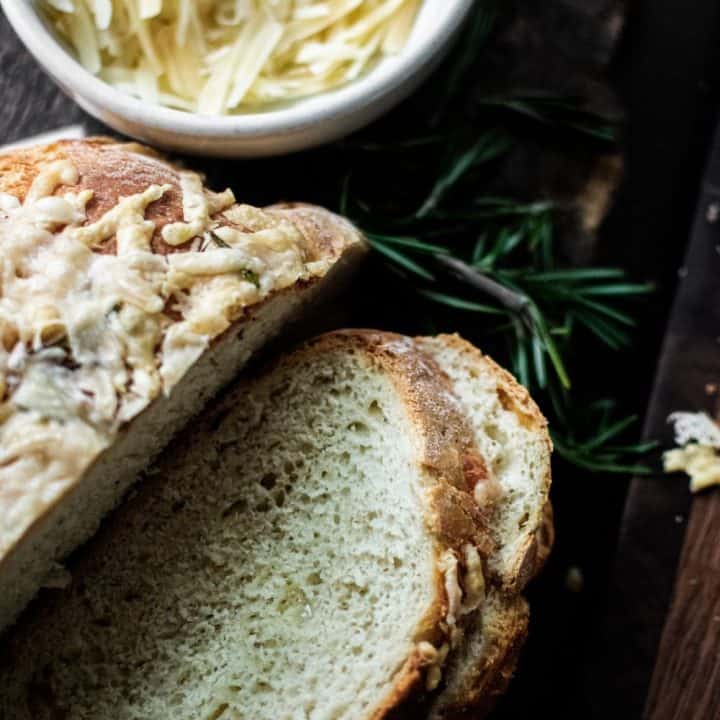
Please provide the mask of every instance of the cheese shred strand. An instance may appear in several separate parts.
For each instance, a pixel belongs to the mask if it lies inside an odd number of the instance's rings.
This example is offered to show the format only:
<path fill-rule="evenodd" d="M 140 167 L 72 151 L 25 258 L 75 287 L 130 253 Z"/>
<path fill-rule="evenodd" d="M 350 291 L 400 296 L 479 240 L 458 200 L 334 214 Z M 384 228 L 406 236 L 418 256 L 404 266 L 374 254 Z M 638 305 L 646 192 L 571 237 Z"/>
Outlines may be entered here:
<path fill-rule="evenodd" d="M 211 115 L 232 114 L 313 95 L 344 85 L 370 69 L 382 57 L 400 54 L 411 33 L 421 0 L 39 0 L 40 8 L 86 69 L 122 91 L 149 102 L 159 103 L 177 109 Z"/>

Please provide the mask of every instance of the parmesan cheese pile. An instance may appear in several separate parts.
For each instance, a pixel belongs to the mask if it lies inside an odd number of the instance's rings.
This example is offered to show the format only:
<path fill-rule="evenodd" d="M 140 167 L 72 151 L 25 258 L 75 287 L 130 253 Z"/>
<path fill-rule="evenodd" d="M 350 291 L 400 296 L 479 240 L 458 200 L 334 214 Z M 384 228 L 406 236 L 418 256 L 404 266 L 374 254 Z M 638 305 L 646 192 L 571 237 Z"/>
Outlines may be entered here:
<path fill-rule="evenodd" d="M 413 26 L 420 0 L 39 0 L 48 19 L 88 70 L 116 87 L 144 100 L 183 110 L 211 115 L 229 114 L 319 93 L 352 81 L 364 72 L 380 57 L 400 52 Z"/>

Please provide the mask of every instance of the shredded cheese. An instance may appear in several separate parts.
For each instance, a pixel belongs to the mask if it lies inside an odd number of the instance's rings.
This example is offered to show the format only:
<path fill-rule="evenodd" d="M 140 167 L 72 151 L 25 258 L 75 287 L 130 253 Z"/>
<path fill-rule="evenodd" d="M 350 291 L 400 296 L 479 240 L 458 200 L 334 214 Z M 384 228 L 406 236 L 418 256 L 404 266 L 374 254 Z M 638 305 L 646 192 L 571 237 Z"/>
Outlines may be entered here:
<path fill-rule="evenodd" d="M 94 195 L 90 190 L 73 190 L 80 176 L 70 160 L 52 162 L 39 173 L 23 199 L 0 192 L 0 507 L 0 557 L 18 540 L 31 522 L 72 486 L 102 450 L 110 445 L 121 427 L 162 394 L 168 394 L 207 347 L 251 306 L 276 291 L 315 274 L 305 262 L 305 240 L 299 230 L 282 218 L 236 203 L 230 190 L 216 195 L 203 188 L 201 176 L 188 172 L 177 172 L 177 185 L 182 194 L 183 222 L 164 226 L 162 236 L 170 244 L 190 243 L 183 251 L 164 255 L 153 251 L 151 242 L 157 226 L 145 216 L 148 207 L 167 193 L 171 186 L 152 184 L 143 191 L 121 199 L 94 222 L 88 223 L 85 208 Z M 93 4 L 100 17 L 106 8 L 100 0 Z M 115 254 L 102 249 L 115 237 Z M 240 231 L 232 218 L 242 222 Z"/>
<path fill-rule="evenodd" d="M 216 115 L 232 113 L 319 93 L 354 80 L 381 56 L 399 54 L 409 37 L 421 0 L 40 0 L 40 5 L 59 34 L 74 51 L 80 62 L 91 72 L 120 89 L 145 100 L 188 111 Z"/>

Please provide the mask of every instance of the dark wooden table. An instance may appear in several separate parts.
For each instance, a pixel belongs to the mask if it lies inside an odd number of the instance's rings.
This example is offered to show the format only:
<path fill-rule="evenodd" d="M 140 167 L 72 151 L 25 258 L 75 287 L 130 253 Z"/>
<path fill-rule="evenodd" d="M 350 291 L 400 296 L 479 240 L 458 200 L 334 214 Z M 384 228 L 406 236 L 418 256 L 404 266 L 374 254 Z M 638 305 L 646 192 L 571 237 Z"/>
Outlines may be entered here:
<path fill-rule="evenodd" d="M 663 477 L 635 479 L 630 488 L 619 540 L 608 629 L 613 642 L 605 647 L 610 654 L 616 642 L 633 651 L 623 655 L 611 671 L 616 674 L 620 689 L 639 700 L 652 671 L 650 691 L 644 707 L 648 720 L 720 718 L 720 493 L 712 490 L 690 501 L 685 485 Z M 666 416 L 675 409 L 703 409 L 715 416 L 719 399 L 714 389 L 720 381 L 720 228 L 714 215 L 720 208 L 720 135 L 718 131 L 698 204 L 690 243 L 680 274 L 680 284 L 669 322 L 645 427 L 645 437 L 660 438 L 670 435 Z"/>
<path fill-rule="evenodd" d="M 639 718 L 647 699 L 651 678 L 655 674 L 648 718 L 717 718 L 719 623 L 714 624 L 720 588 L 696 579 L 720 577 L 717 512 L 720 494 L 696 500 L 688 523 L 690 499 L 684 482 L 662 478 L 634 481 L 623 517 L 628 482 L 616 478 L 588 477 L 560 468 L 554 489 L 558 530 L 558 545 L 546 573 L 531 590 L 533 617 L 531 636 L 510 692 L 498 707 L 495 717 Z M 630 124 L 626 141 L 629 163 L 627 178 L 603 231 L 602 260 L 624 264 L 637 277 L 654 280 L 660 289 L 639 325 L 637 350 L 613 367 L 587 367 L 601 387 L 644 416 L 696 202 L 714 121 L 720 75 L 719 4 L 705 0 L 637 0 L 631 4 L 629 27 L 614 69 L 616 84 L 629 110 Z M 720 299 L 711 281 L 705 298 L 680 300 L 666 344 L 645 429 L 653 437 L 665 430 L 664 419 L 670 409 L 702 403 L 704 378 L 720 376 L 720 357 L 712 329 Z M 86 123 L 91 131 L 101 130 L 45 77 L 0 17 L 0 144 L 77 121 Z M 273 201 L 251 181 L 260 164 L 236 162 L 205 167 L 256 202 Z M 303 169 L 310 161 L 320 173 L 328 155 L 312 154 L 262 165 L 274 171 Z M 580 566 L 585 580 L 582 592 L 569 592 L 564 580 L 569 566 Z M 705 534 L 711 545 L 689 545 L 676 579 L 676 570 L 686 532 L 690 538 Z M 357 324 L 388 325 L 388 317 L 375 315 L 373 307 L 355 316 Z M 683 612 L 688 599 L 701 603 L 702 614 Z M 718 260 L 711 252 L 706 258 L 688 260 L 692 268 Z M 688 314 L 699 319 L 689 337 L 683 319 Z M 324 201 L 309 187 L 303 199 Z M 676 603 L 667 614 L 676 581 Z M 290 184 L 277 192 L 298 192 Z M 685 284 L 695 281 L 694 268 Z"/>
<path fill-rule="evenodd" d="M 677 294 L 666 333 L 645 421 L 644 436 L 671 441 L 666 416 L 675 409 L 717 409 L 716 398 L 706 395 L 706 385 L 720 380 L 720 254 L 720 229 L 708 220 L 708 207 L 718 200 L 720 189 L 720 152 L 709 153 L 717 111 L 718 31 L 720 7 L 712 2 L 681 3 L 664 0 L 636 3 L 622 73 L 631 96 L 630 181 L 622 197 L 619 218 L 631 221 L 625 231 L 615 226 L 629 241 L 628 254 L 632 262 L 651 266 L 665 289 L 678 282 Z M 683 481 L 662 477 L 635 479 L 629 488 L 608 595 L 608 611 L 597 638 L 597 658 L 586 665 L 593 717 L 607 717 L 610 713 L 653 720 L 720 718 L 720 559 L 717 536 L 720 531 L 720 494 L 713 492 L 692 500 Z M 689 234 L 692 239 L 683 260 L 678 253 Z M 701 181 L 703 166 L 707 166 L 706 181 Z"/>

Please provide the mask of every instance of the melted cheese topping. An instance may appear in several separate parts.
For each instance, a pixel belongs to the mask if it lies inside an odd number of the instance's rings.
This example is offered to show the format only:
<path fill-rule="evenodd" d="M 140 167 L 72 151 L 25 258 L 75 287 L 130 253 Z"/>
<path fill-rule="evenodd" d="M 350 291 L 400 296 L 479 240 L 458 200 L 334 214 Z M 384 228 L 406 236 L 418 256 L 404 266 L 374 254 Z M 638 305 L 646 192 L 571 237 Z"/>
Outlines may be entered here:
<path fill-rule="evenodd" d="M 447 550 L 441 557 L 438 563 L 438 567 L 443 574 L 445 590 L 447 601 L 447 608 L 445 620 L 450 631 L 451 639 L 454 640 L 455 631 L 458 618 L 461 613 L 463 594 L 459 583 L 458 570 L 458 561 L 456 556 L 451 550 Z"/>
<path fill-rule="evenodd" d="M 308 275 L 303 252 L 304 238 L 290 222 L 241 205 L 222 215 L 235 201 L 230 191 L 214 195 L 204 190 L 199 175 L 181 172 L 179 182 L 183 195 L 183 222 L 166 225 L 161 233 L 166 242 L 174 246 L 196 238 L 189 251 L 166 255 L 154 254 L 150 245 L 156 225 L 145 217 L 148 206 L 168 192 L 168 185 L 151 185 L 142 192 L 123 199 L 96 221 L 87 224 L 85 209 L 93 194 L 87 190 L 54 195 L 59 186 L 73 187 L 78 181 L 78 172 L 69 160 L 52 163 L 39 173 L 23 200 L 0 192 L 0 508 L 0 556 L 8 550 L 39 515 L 76 482 L 101 451 L 111 443 L 119 428 L 161 394 L 167 395 L 207 347 L 252 304 Z M 97 250 L 114 236 L 117 254 L 103 254 Z M 227 224 L 232 218 L 249 220 L 243 232 Z"/>
<path fill-rule="evenodd" d="M 40 4 L 63 39 L 74 49 L 80 62 L 91 72 L 124 91 L 149 101 L 185 110 L 209 114 L 222 114 L 321 92 L 358 78 L 379 56 L 399 53 L 406 43 L 418 10 L 418 0 L 44 0 Z"/>

